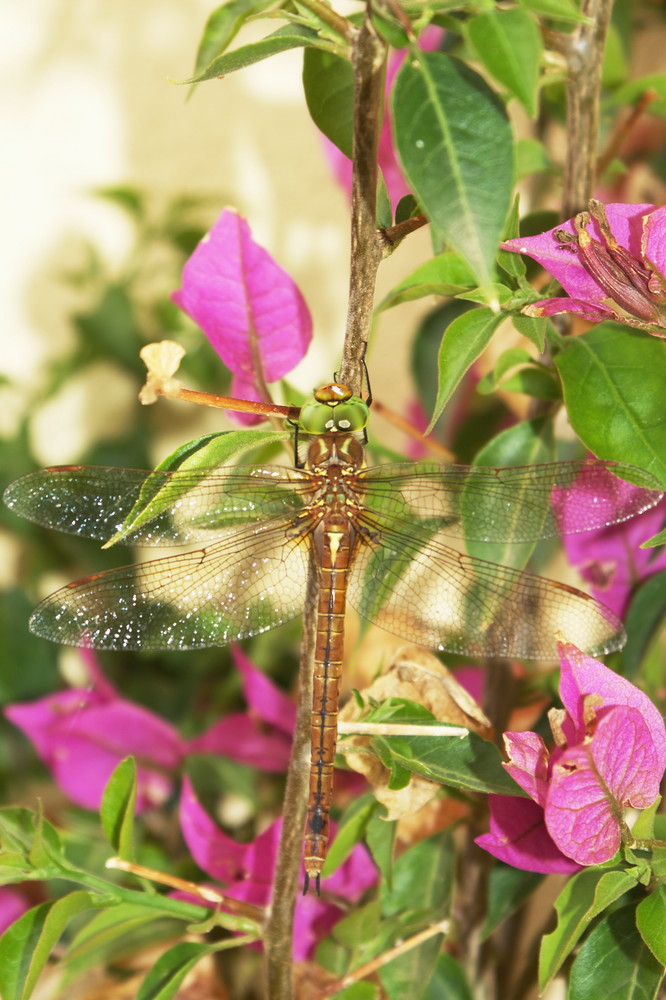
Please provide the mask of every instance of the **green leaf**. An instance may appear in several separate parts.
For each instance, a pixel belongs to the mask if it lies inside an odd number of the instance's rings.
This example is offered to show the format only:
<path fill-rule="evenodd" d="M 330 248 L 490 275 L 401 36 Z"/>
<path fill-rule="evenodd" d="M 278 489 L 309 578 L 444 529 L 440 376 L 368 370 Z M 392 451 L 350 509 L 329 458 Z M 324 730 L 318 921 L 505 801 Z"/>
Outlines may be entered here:
<path fill-rule="evenodd" d="M 660 571 L 641 583 L 633 597 L 626 617 L 627 643 L 622 651 L 623 675 L 629 679 L 636 677 L 643 659 L 664 620 L 666 605 L 666 571 Z"/>
<path fill-rule="evenodd" d="M 386 916 L 397 915 L 410 921 L 403 926 L 401 935 L 404 939 L 448 916 L 451 904 L 455 858 L 455 852 L 450 832 L 426 840 L 405 852 L 396 862 L 394 882 L 391 892 L 384 886 L 381 893 L 382 914 Z M 402 1000 L 414 994 L 414 984 L 425 984 L 430 980 L 440 951 L 443 934 L 436 934 L 380 968 L 379 977 L 389 1000 Z"/>
<path fill-rule="evenodd" d="M 642 938 L 655 957 L 662 965 L 666 967 L 666 886 L 661 885 L 645 899 L 640 902 L 636 910 L 636 924 Z"/>
<path fill-rule="evenodd" d="M 52 863 L 64 866 L 65 862 L 62 845 L 57 831 L 41 814 L 25 808 L 17 807 L 7 807 L 0 810 L 0 849 L 4 852 L 20 854 L 32 865 L 37 867 Z"/>
<path fill-rule="evenodd" d="M 384 809 L 377 809 L 370 818 L 366 830 L 366 842 L 371 855 L 390 891 L 393 881 L 394 852 L 397 830 L 397 821 L 389 821 L 383 818 Z"/>
<path fill-rule="evenodd" d="M 248 18 L 271 5 L 271 0 L 227 0 L 229 1 L 214 9 L 209 16 L 200 41 L 195 62 L 195 75 L 203 72 L 217 56 L 224 52 Z"/>
<path fill-rule="evenodd" d="M 642 810 L 638 815 L 632 827 L 632 836 L 639 840 L 644 839 L 654 839 L 655 835 L 654 829 L 655 825 L 655 818 L 658 813 L 662 798 L 659 794 L 652 805 Z"/>
<path fill-rule="evenodd" d="M 323 42 L 319 34 L 309 27 L 291 23 L 282 27 L 260 41 L 242 46 L 213 60 L 204 70 L 185 80 L 176 82 L 182 84 L 198 83 L 217 78 L 254 64 L 278 53 L 298 47 L 309 46 L 329 47 L 328 43 Z"/>
<path fill-rule="evenodd" d="M 260 431 L 252 429 L 209 434 L 182 445 L 158 465 L 155 472 L 217 468 L 243 453 L 267 444 L 287 440 L 291 435 L 287 432 Z M 144 526 L 168 508 L 191 488 L 191 481 L 177 483 L 164 481 L 164 477 L 157 475 L 147 477 L 141 488 L 140 496 L 119 530 L 105 543 L 105 547 L 117 544 L 134 531 Z"/>
<path fill-rule="evenodd" d="M 551 371 L 534 360 L 528 352 L 521 348 L 510 348 L 501 355 L 494 369 L 483 377 L 477 385 L 477 392 L 484 395 L 492 393 L 500 386 L 507 392 L 518 392 L 549 400 L 556 399 L 560 397 L 560 384 Z M 520 371 L 515 371 L 509 377 L 505 377 L 508 372 L 520 365 Z"/>
<path fill-rule="evenodd" d="M 650 548 L 665 544 L 666 544 L 666 527 L 646 541 L 641 543 L 641 548 Z"/>
<path fill-rule="evenodd" d="M 307 106 L 313 121 L 319 130 L 345 155 L 351 159 L 352 153 L 353 103 L 354 82 L 352 66 L 349 61 L 331 53 L 309 46 L 304 52 L 303 73 L 303 82 Z"/>
<path fill-rule="evenodd" d="M 180 446 L 157 466 L 157 471 L 171 471 L 175 469 L 185 469 L 214 468 L 229 463 L 240 455 L 257 448 L 291 439 L 293 435 L 290 431 L 265 431 L 254 429 L 217 432 L 200 437 Z"/>
<path fill-rule="evenodd" d="M 666 353 L 661 340 L 614 323 L 604 322 L 580 337 L 567 339 L 555 362 L 562 379 L 565 403 L 572 426 L 587 447 L 599 458 L 623 461 L 653 473 L 660 483 L 666 485 L 666 423 L 663 418 L 663 402 L 666 397 Z"/>
<path fill-rule="evenodd" d="M 540 32 L 532 16 L 519 8 L 506 10 L 491 10 L 467 21 L 466 31 L 467 37 L 477 55 L 488 71 L 519 100 L 532 118 L 536 117 L 539 71 L 543 48 Z"/>
<path fill-rule="evenodd" d="M 329 848 L 322 876 L 326 878 L 335 872 L 340 865 L 344 862 L 356 844 L 363 839 L 368 822 L 377 808 L 377 803 L 372 795 L 366 795 L 352 804 L 345 812 L 340 822 L 335 838 Z"/>
<path fill-rule="evenodd" d="M 411 274 L 392 289 L 376 307 L 376 311 L 379 312 L 399 304 L 429 295 L 450 296 L 466 289 L 474 287 L 476 283 L 474 275 L 459 253 L 448 252 L 437 255 L 415 269 Z"/>
<path fill-rule="evenodd" d="M 438 361 L 439 378 L 437 398 L 432 418 L 427 433 L 429 433 L 463 377 L 488 344 L 494 332 L 507 317 L 504 313 L 494 312 L 488 308 L 482 307 L 467 311 L 457 318 L 446 328 L 441 344 Z"/>
<path fill-rule="evenodd" d="M 635 885 L 636 881 L 633 876 L 623 871 L 596 868 L 584 870 L 572 878 L 566 885 L 554 905 L 558 915 L 558 924 L 555 930 L 542 939 L 539 966 L 539 990 L 544 991 L 593 919 Z"/>
<path fill-rule="evenodd" d="M 444 952 L 438 957 L 432 977 L 424 993 L 420 996 L 419 1000 L 474 1000 L 473 994 L 462 966 L 451 954 Z"/>
<path fill-rule="evenodd" d="M 580 11 L 574 0 L 518 0 L 521 6 L 539 15 L 561 21 L 579 23 L 583 22 L 587 19 Z"/>
<path fill-rule="evenodd" d="M 544 317 L 529 317 L 516 314 L 513 318 L 513 324 L 516 329 L 536 346 L 540 352 L 543 352 L 545 344 L 546 331 L 548 320 Z"/>
<path fill-rule="evenodd" d="M 635 909 L 632 904 L 612 913 L 595 927 L 581 947 L 571 970 L 569 985 L 568 1000 L 587 1000 L 591 997 L 603 997 L 607 1000 L 656 1000 L 665 970 L 642 940 L 635 923 Z M 664 938 L 663 924 L 661 930 L 662 942 Z"/>
<path fill-rule="evenodd" d="M 143 981 L 136 995 L 136 1000 L 169 1000 L 174 997 L 186 976 L 204 957 L 226 948 L 238 946 L 241 942 L 237 939 L 222 942 L 217 945 L 211 945 L 193 941 L 181 942 L 162 954 Z"/>
<path fill-rule="evenodd" d="M 119 857 L 130 862 L 135 860 L 134 839 L 134 820 L 137 790 L 137 772 L 136 763 L 133 757 L 128 757 L 119 763 L 111 775 L 105 787 L 100 809 L 100 816 L 104 833 Z"/>
<path fill-rule="evenodd" d="M 506 113 L 500 101 L 478 74 L 445 53 L 426 53 L 413 48 L 398 75 L 393 91 L 393 123 L 396 147 L 406 176 L 437 237 L 449 243 L 463 255 L 483 289 L 492 283 L 496 251 L 510 204 L 513 180 L 512 135 Z"/>
<path fill-rule="evenodd" d="M 471 732 L 465 737 L 422 736 L 378 737 L 371 742 L 382 746 L 385 753 L 389 754 L 392 765 L 399 765 L 430 780 L 454 787 L 479 792 L 519 796 L 523 794 L 502 766 L 502 759 L 498 748 Z"/>
<path fill-rule="evenodd" d="M 154 932 L 164 934 L 167 930 L 171 938 L 178 933 L 182 933 L 182 925 L 171 919 L 166 919 L 153 908 L 136 903 L 117 902 L 93 915 L 77 933 L 69 944 L 63 956 L 63 962 L 67 968 L 67 975 L 70 980 L 92 966 L 107 964 L 117 955 L 135 949 L 140 934 L 143 941 L 145 929 L 150 925 Z"/>
<path fill-rule="evenodd" d="M 370 982 L 364 981 L 354 983 L 336 994 L 331 1000 L 377 1000 L 378 996 L 378 987 Z"/>
<path fill-rule="evenodd" d="M 26 912 L 10 926 L 0 939 L 0 995 L 3 1000 L 26 1000 L 32 994 L 40 974 L 57 942 L 71 919 L 95 905 L 90 894 L 84 891 L 75 891 L 53 902 L 44 903 Z"/>
<path fill-rule="evenodd" d="M 486 921 L 482 931 L 482 938 L 487 939 L 501 923 L 519 909 L 532 895 L 545 878 L 543 874 L 520 870 L 499 862 L 491 868 L 488 883 L 488 901 Z"/>

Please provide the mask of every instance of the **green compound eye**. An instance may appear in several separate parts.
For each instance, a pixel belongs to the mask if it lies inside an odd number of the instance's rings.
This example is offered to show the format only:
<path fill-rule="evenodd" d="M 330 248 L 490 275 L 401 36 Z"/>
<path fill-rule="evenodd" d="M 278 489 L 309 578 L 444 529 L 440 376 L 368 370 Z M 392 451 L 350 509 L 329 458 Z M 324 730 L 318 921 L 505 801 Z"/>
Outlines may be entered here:
<path fill-rule="evenodd" d="M 346 401 L 337 403 L 331 402 L 319 402 L 316 398 L 305 404 L 301 409 L 299 419 L 299 428 L 308 434 L 343 433 L 349 433 L 362 430 L 366 426 L 369 416 L 369 409 L 367 405 L 360 397 L 350 396 Z"/>

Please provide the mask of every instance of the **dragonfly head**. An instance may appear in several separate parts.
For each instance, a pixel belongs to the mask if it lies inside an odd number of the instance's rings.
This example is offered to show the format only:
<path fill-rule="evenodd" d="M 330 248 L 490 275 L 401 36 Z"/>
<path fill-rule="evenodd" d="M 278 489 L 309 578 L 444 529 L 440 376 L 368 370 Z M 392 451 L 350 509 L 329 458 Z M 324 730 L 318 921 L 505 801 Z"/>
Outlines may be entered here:
<path fill-rule="evenodd" d="M 349 387 L 340 383 L 329 383 L 318 388 L 314 393 L 314 397 L 301 408 L 299 419 L 299 428 L 307 434 L 350 433 L 363 430 L 369 418 L 369 406 L 359 397 L 353 395 Z"/>

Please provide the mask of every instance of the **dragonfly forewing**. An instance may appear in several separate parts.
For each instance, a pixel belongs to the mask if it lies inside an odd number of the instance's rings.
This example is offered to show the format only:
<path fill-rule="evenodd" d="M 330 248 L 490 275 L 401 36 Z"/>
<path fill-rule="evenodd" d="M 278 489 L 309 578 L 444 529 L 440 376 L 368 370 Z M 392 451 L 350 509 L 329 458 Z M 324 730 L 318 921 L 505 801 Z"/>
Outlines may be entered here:
<path fill-rule="evenodd" d="M 29 623 L 36 634 L 64 644 L 110 649 L 194 649 L 224 644 L 268 630 L 299 615 L 303 610 L 311 544 L 292 535 L 292 518 L 281 517 L 262 525 L 251 525 L 228 532 L 222 539 L 206 548 L 101 573 L 61 588 L 38 606 Z"/>
<path fill-rule="evenodd" d="M 442 466 L 434 463 L 398 464 L 364 469 L 357 476 L 358 488 L 365 505 L 376 514 L 412 521 L 416 518 L 432 530 L 443 530 L 452 537 L 485 542 L 531 542 L 559 535 L 586 531 L 623 521 L 655 505 L 663 495 L 657 479 L 642 470 L 618 463 L 591 460 L 494 469 L 481 466 Z"/>
<path fill-rule="evenodd" d="M 308 472 L 279 466 L 179 470 L 168 472 L 77 466 L 62 466 L 29 473 L 8 487 L 3 498 L 12 510 L 33 522 L 68 533 L 101 540 L 146 545 L 204 543 L 220 532 L 235 525 L 267 520 L 287 511 L 296 511 L 305 505 L 314 491 Z"/>

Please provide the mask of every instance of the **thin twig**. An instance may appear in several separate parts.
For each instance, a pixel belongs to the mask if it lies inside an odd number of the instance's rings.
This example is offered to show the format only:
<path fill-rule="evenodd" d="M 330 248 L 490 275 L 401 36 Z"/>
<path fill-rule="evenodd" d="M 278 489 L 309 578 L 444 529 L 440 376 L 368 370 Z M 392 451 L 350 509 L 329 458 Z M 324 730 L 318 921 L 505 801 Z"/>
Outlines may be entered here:
<path fill-rule="evenodd" d="M 567 219 L 586 208 L 593 191 L 597 158 L 601 77 L 603 56 L 612 8 L 612 0 L 582 0 L 581 13 L 587 20 L 579 24 L 568 38 L 565 47 L 567 66 L 567 151 L 564 181 L 563 217 Z"/>
<path fill-rule="evenodd" d="M 319 582 L 316 567 L 311 566 L 308 582 L 308 596 L 303 621 L 297 714 L 284 799 L 282 829 L 273 884 L 273 893 L 265 927 L 265 963 L 267 1000 L 290 1000 L 293 994 L 292 973 L 292 952 L 293 920 L 301 863 L 303 832 L 305 824 L 309 778 L 310 734 L 316 629 L 316 612 Z"/>
<path fill-rule="evenodd" d="M 384 255 L 384 244 L 376 228 L 377 152 L 381 126 L 387 45 L 376 31 L 368 6 L 363 23 L 354 41 L 352 56 L 355 83 L 354 108 L 350 283 L 346 331 L 338 378 L 360 396 L 363 390 L 363 362 L 371 325 L 377 269 Z"/>
<path fill-rule="evenodd" d="M 126 861 L 118 857 L 110 857 L 104 866 L 109 869 L 124 871 L 137 877 L 149 880 L 189 894 L 215 904 L 226 911 L 249 919 L 259 924 L 263 923 L 265 912 L 264 908 L 256 905 L 241 901 L 210 888 L 145 866 Z"/>
<path fill-rule="evenodd" d="M 427 225 L 429 220 L 423 213 L 406 219 L 401 222 L 380 231 L 382 239 L 389 245 L 391 249 L 404 238 L 411 233 Z"/>

